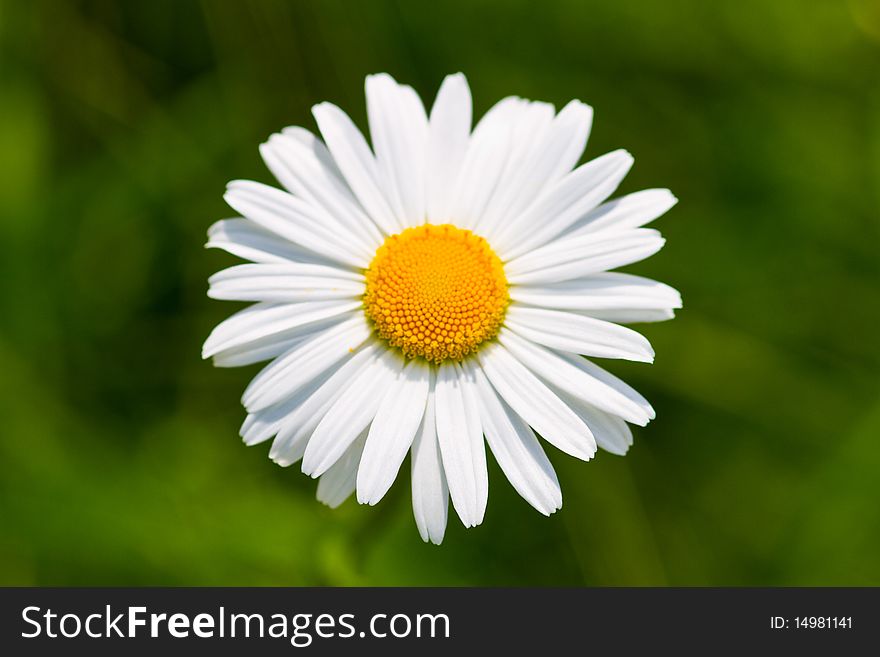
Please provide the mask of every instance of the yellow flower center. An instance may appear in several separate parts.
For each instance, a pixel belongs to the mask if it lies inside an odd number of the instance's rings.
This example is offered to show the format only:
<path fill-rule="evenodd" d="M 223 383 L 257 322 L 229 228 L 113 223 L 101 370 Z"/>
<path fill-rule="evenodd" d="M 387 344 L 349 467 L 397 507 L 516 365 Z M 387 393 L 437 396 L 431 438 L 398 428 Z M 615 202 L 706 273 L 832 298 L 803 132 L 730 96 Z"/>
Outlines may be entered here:
<path fill-rule="evenodd" d="M 445 360 L 460 360 L 485 341 L 495 336 L 502 322 L 509 299 L 507 282 L 501 261 L 483 238 L 449 224 L 419 226 L 388 237 L 380 247 L 366 272 L 365 313 L 373 322 L 379 335 L 410 358 L 419 356 L 439 364 Z"/>

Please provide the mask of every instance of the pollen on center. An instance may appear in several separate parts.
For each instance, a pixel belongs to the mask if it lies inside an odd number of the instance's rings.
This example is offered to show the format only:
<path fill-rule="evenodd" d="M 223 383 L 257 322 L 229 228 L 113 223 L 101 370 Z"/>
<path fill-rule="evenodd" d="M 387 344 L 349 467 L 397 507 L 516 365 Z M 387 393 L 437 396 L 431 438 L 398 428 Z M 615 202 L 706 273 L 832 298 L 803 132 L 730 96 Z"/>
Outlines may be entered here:
<path fill-rule="evenodd" d="M 449 224 L 419 226 L 388 237 L 378 250 L 366 272 L 365 313 L 374 324 L 380 337 L 409 357 L 421 357 L 438 364 L 445 360 L 460 360 L 498 333 L 509 301 L 508 286 L 501 261 L 483 238 Z"/>

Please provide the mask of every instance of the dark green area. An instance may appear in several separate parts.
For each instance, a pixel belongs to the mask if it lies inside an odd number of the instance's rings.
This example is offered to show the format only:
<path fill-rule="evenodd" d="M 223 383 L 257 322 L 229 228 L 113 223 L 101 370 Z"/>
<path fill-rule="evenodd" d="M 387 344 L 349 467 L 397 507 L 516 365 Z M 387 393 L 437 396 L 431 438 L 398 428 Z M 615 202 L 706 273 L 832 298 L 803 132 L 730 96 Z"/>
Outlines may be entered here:
<path fill-rule="evenodd" d="M 825 1 L 784 0 L 635 2 L 168 2 L 1 2 L 0 12 L 0 584 L 423 585 L 880 585 L 880 10 L 873 0 Z M 517 497 L 493 463 L 486 523 L 466 532 L 454 517 L 441 548 L 422 544 L 411 517 L 407 474 L 377 508 L 360 507 L 351 500 L 335 513 L 314 501 L 314 481 L 268 461 L 265 446 L 245 448 L 236 436 L 243 414 L 237 398 L 256 369 L 219 370 L 199 359 L 200 344 L 213 326 L 238 306 L 206 299 L 206 277 L 236 259 L 202 249 L 208 224 L 231 213 L 221 198 L 225 183 L 236 177 L 270 181 L 256 146 L 286 124 L 313 126 L 308 109 L 322 99 L 338 103 L 364 125 L 363 77 L 386 70 L 431 99 L 444 74 L 460 70 L 469 75 L 478 114 L 508 93 L 563 103 L 576 96 L 597 110 L 588 156 L 626 146 L 637 162 L 622 191 L 669 186 L 682 201 L 657 224 L 669 240 L 661 254 L 631 269 L 679 287 L 686 304 L 676 321 L 642 327 L 659 354 L 654 365 L 609 364 L 653 401 L 658 413 L 625 459 L 602 453 L 589 465 L 553 452 L 566 501 L 561 512 L 545 520 Z"/>

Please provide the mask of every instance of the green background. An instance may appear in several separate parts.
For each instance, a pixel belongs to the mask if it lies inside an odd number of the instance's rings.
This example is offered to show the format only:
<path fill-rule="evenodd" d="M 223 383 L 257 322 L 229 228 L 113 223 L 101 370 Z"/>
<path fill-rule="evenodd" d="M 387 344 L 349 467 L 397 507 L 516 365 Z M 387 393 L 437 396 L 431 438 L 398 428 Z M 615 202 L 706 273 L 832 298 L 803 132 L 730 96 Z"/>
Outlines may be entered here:
<path fill-rule="evenodd" d="M 0 584 L 49 585 L 879 585 L 880 560 L 880 7 L 870 0 L 467 2 L 2 2 L 0 11 Z M 327 509 L 314 500 L 314 481 L 268 461 L 266 445 L 245 449 L 236 434 L 243 415 L 237 399 L 257 368 L 218 370 L 199 358 L 200 345 L 215 324 L 239 306 L 205 298 L 207 275 L 237 260 L 202 247 L 210 223 L 233 214 L 220 198 L 228 179 L 272 180 L 256 152 L 258 143 L 287 124 L 313 125 L 308 109 L 323 99 L 339 104 L 364 126 L 363 77 L 387 70 L 431 100 L 444 74 L 461 70 L 469 76 L 478 115 L 503 95 L 516 94 L 563 104 L 574 96 L 596 107 L 589 157 L 623 146 L 636 154 L 636 166 L 620 191 L 669 186 L 681 203 L 656 224 L 669 240 L 662 253 L 630 269 L 680 288 L 686 305 L 674 321 L 641 327 L 659 354 L 653 366 L 613 362 L 608 366 L 643 392 L 659 412 L 624 459 L 603 453 L 588 465 L 553 451 L 565 501 L 562 511 L 546 520 L 518 498 L 494 463 L 485 524 L 467 532 L 453 515 L 442 547 L 422 544 L 412 520 L 407 469 L 380 506 Z"/>

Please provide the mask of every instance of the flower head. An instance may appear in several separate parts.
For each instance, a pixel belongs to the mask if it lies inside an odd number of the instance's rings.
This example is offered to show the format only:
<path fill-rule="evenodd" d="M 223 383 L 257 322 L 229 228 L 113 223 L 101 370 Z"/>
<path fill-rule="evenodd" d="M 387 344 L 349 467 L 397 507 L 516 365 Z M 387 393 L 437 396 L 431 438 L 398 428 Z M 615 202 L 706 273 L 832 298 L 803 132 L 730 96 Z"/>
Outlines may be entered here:
<path fill-rule="evenodd" d="M 269 457 L 284 467 L 301 461 L 303 473 L 319 478 L 318 499 L 335 507 L 356 491 L 359 503 L 376 504 L 391 487 L 408 453 L 411 457 L 413 511 L 422 539 L 440 543 L 445 532 L 449 498 L 466 527 L 482 523 L 488 496 L 486 444 L 516 491 L 547 516 L 561 507 L 562 497 L 556 475 L 538 437 L 569 455 L 589 461 L 599 447 L 623 455 L 633 441 L 627 422 L 645 426 L 655 413 L 643 396 L 585 357 L 653 361 L 653 352 L 646 338 L 621 324 L 669 319 L 682 304 L 678 292 L 659 282 L 610 270 L 644 259 L 663 247 L 659 232 L 643 227 L 677 202 L 667 189 L 646 190 L 607 201 L 633 163 L 630 154 L 618 150 L 578 166 L 592 123 L 592 108 L 574 100 L 557 113 L 551 105 L 512 97 L 501 100 L 471 129 L 471 96 L 463 74 L 447 76 L 428 116 L 416 92 L 382 73 L 366 79 L 371 148 L 345 113 L 326 102 L 313 108 L 322 140 L 303 128 L 287 128 L 262 145 L 261 154 L 286 191 L 248 181 L 230 182 L 225 199 L 243 218 L 223 220 L 210 227 L 208 244 L 251 261 L 219 272 L 210 279 L 209 297 L 256 302 L 218 325 L 204 344 L 203 355 L 223 367 L 270 361 L 246 388 L 242 401 L 248 413 L 240 434 L 249 446 L 273 439 Z"/>

